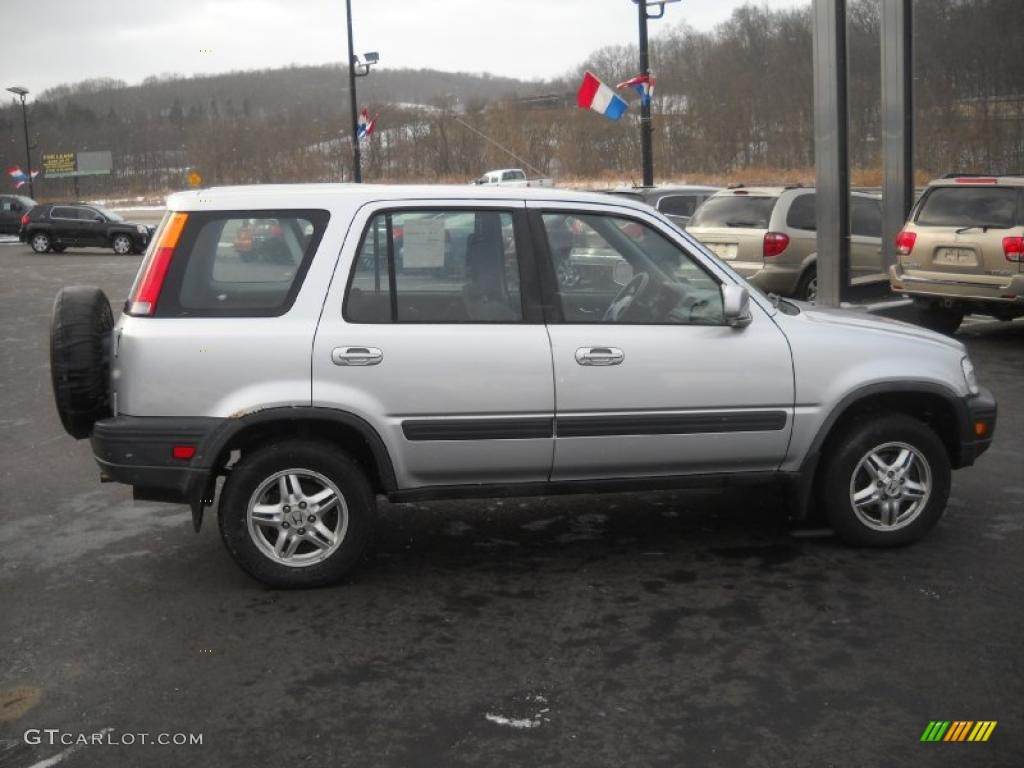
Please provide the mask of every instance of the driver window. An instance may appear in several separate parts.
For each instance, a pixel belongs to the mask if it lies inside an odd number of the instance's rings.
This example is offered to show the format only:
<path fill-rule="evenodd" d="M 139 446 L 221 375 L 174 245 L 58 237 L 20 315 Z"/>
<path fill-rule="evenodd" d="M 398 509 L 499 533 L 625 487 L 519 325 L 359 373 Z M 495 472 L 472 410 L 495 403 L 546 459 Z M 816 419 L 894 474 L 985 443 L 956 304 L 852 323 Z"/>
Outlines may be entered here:
<path fill-rule="evenodd" d="M 687 325 L 724 325 L 720 285 L 685 252 L 654 229 L 639 221 L 611 216 L 569 213 L 544 213 L 543 220 L 551 254 L 555 291 L 564 323 L 676 324 Z"/>

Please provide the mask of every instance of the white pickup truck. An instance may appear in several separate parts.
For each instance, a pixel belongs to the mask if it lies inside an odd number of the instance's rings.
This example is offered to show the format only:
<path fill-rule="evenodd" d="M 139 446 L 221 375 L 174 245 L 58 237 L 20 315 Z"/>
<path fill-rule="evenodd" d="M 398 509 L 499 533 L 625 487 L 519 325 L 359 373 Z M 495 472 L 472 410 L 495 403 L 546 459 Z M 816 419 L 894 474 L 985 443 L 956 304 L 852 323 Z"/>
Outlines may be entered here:
<path fill-rule="evenodd" d="M 472 183 L 479 185 L 515 187 L 553 187 L 553 180 L 549 178 L 528 179 L 524 170 L 516 168 L 502 169 L 487 172 Z"/>

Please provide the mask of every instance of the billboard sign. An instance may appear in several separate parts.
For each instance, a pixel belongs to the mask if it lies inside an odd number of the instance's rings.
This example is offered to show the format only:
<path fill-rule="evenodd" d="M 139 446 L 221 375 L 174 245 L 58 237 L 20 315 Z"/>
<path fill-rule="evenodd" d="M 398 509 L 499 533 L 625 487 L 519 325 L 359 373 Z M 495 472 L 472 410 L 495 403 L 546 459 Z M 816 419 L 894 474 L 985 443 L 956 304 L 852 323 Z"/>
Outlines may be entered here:
<path fill-rule="evenodd" d="M 48 178 L 60 178 L 110 174 L 112 170 L 112 153 L 108 151 L 93 151 L 91 152 L 79 152 L 43 153 L 42 158 L 44 176 Z"/>

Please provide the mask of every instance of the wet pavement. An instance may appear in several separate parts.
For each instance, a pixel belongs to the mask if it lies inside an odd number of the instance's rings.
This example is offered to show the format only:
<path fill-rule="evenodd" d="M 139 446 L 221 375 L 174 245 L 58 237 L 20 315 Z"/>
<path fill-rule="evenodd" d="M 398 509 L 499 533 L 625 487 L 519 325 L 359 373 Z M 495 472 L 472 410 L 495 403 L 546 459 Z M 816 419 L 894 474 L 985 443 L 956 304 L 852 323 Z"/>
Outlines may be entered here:
<path fill-rule="evenodd" d="M 36 256 L 21 245 L 0 245 L 2 341 L 0 476 L 0 767 L 23 768 L 56 757 L 62 766 L 760 766 L 1020 765 L 1024 747 L 1022 579 L 1024 575 L 1024 325 L 971 320 L 959 334 L 1002 407 L 996 443 L 975 467 L 956 473 L 948 514 L 926 541 L 899 551 L 862 551 L 845 548 L 832 539 L 792 536 L 781 501 L 764 491 L 688 492 L 404 505 L 383 505 L 376 551 L 349 581 L 337 587 L 303 592 L 272 592 L 249 579 L 230 560 L 211 521 L 195 536 L 185 507 L 132 502 L 128 487 L 101 484 L 87 446 L 64 435 L 52 404 L 48 367 L 48 323 L 53 296 L 62 284 L 99 283 L 118 306 L 133 278 L 139 259 L 98 251 Z M 998 720 L 988 743 L 920 743 L 931 720 Z M 104 732 L 102 744 L 25 743 L 27 729 L 56 729 L 71 736 Z M 201 746 L 141 744 L 140 734 L 202 734 Z M 112 744 L 132 733 L 135 744 Z"/>

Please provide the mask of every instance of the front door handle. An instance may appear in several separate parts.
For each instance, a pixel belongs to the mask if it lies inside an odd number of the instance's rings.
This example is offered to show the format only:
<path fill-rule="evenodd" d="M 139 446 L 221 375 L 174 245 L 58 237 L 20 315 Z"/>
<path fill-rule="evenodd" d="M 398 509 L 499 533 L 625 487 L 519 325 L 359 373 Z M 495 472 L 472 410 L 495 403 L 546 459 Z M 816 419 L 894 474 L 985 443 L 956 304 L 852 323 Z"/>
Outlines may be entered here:
<path fill-rule="evenodd" d="M 383 352 L 379 348 L 355 346 L 335 348 L 332 352 L 331 357 L 333 363 L 340 366 L 368 366 L 380 364 L 383 359 Z"/>
<path fill-rule="evenodd" d="M 622 363 L 624 359 L 624 354 L 622 350 L 614 347 L 584 347 L 577 350 L 575 356 L 577 363 L 584 366 L 607 366 L 618 365 Z"/>

